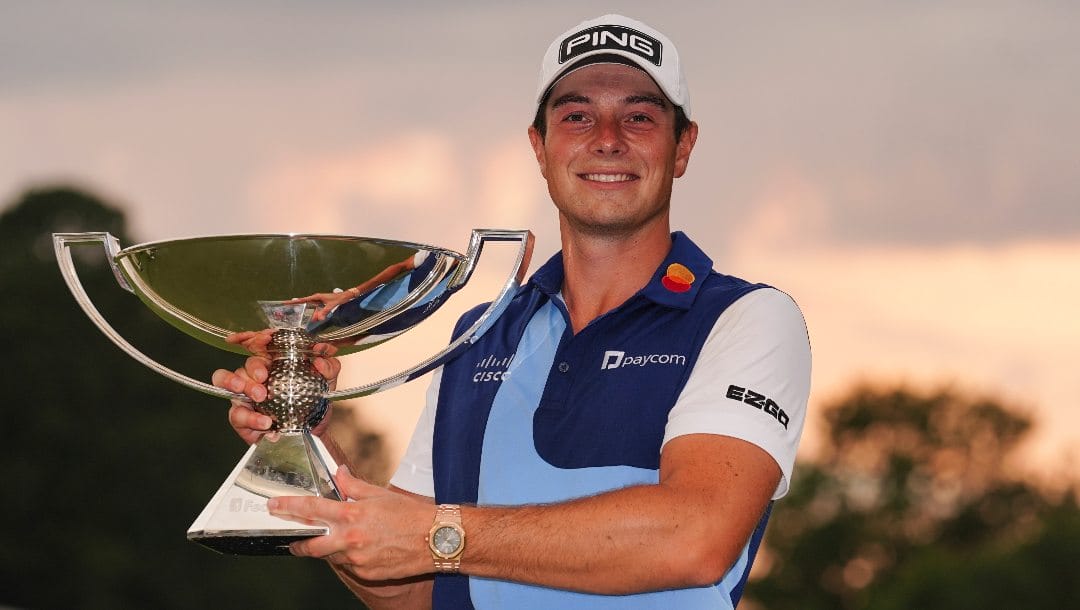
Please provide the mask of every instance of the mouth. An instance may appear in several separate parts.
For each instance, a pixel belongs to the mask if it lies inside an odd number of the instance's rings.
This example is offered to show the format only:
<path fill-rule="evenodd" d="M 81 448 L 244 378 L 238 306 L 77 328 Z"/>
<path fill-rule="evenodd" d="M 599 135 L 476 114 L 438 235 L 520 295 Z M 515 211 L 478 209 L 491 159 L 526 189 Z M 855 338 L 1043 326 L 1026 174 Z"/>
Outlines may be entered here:
<path fill-rule="evenodd" d="M 616 183 L 629 182 L 639 180 L 637 175 L 625 173 L 585 173 L 578 176 L 587 181 L 605 183 Z"/>

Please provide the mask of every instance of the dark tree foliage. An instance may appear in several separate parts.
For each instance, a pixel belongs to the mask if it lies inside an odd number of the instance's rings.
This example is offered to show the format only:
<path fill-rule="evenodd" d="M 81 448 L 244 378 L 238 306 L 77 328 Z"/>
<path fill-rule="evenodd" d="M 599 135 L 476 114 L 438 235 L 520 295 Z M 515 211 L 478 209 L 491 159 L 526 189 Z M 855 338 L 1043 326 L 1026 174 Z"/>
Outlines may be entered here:
<path fill-rule="evenodd" d="M 61 279 L 50 239 L 53 232 L 110 231 L 124 246 L 136 243 L 126 232 L 122 214 L 83 191 L 53 187 L 27 192 L 0 217 L 0 318 L 3 386 L 6 390 L 0 476 L 5 485 L 0 511 L 4 534 L 0 550 L 0 606 L 46 608 L 346 607 L 357 604 L 320 560 L 221 556 L 185 539 L 185 531 L 245 450 L 226 424 L 225 402 L 182 387 L 142 367 L 106 339 L 82 312 Z M 101 249 L 78 249 L 80 277 L 100 310 L 121 334 L 145 353 L 190 376 L 207 380 L 214 367 L 239 365 L 241 359 L 200 344 L 155 317 L 134 295 L 118 288 Z"/>
<path fill-rule="evenodd" d="M 1055 609 L 1080 607 L 1080 581 L 1074 572 L 1080 563 L 1080 515 L 1073 490 L 1055 494 L 1007 476 L 1006 460 L 1030 428 L 1030 420 L 1017 410 L 991 399 L 968 398 L 946 389 L 922 395 L 903 389 L 881 390 L 860 386 L 839 402 L 826 407 L 827 437 L 818 461 L 800 463 L 789 495 L 777 503 L 765 540 L 767 574 L 749 585 L 747 607 L 798 608 L 802 610 L 1008 608 Z"/>

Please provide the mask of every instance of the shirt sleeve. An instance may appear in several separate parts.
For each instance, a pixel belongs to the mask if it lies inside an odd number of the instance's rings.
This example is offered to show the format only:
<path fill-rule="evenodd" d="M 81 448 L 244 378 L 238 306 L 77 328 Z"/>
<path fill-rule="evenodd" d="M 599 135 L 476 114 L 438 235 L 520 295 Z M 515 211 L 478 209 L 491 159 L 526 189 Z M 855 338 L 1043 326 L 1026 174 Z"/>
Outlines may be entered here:
<path fill-rule="evenodd" d="M 440 366 L 434 372 L 426 394 L 425 407 L 421 413 L 405 453 L 389 483 L 411 493 L 434 498 L 433 463 L 432 458 L 435 415 L 443 370 Z"/>
<path fill-rule="evenodd" d="M 758 446 L 768 453 L 780 467 L 782 476 L 772 499 L 779 499 L 787 493 L 797 450 L 803 429 L 810 386 L 811 354 L 805 322 L 799 308 L 789 296 L 775 289 L 767 288 L 753 291 L 737 300 L 719 316 L 704 344 L 686 385 L 669 414 L 663 442 L 688 434 L 703 433 L 723 435 L 741 439 Z"/>

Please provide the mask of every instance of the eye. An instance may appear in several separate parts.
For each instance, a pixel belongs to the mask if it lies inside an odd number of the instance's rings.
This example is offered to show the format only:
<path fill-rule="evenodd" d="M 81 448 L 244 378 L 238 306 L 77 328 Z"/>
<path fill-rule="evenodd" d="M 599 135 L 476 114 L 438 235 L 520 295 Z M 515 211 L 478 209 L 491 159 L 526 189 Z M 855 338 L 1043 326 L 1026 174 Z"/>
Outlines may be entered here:
<path fill-rule="evenodd" d="M 567 122 L 585 122 L 586 118 L 584 113 L 577 112 L 566 115 L 563 120 Z"/>
<path fill-rule="evenodd" d="M 630 123 L 645 123 L 652 122 L 652 118 L 648 115 L 643 113 L 632 114 L 628 119 Z"/>

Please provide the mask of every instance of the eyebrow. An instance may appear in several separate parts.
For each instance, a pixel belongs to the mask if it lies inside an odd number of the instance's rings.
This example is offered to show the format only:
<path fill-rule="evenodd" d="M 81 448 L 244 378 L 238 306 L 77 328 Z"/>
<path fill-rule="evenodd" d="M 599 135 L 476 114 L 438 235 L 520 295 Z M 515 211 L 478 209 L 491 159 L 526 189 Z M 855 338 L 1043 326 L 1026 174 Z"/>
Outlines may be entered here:
<path fill-rule="evenodd" d="M 591 102 L 591 99 L 586 96 L 578 94 L 574 94 L 567 94 L 553 100 L 550 106 L 553 109 L 566 104 L 575 103 L 579 103 L 586 104 Z"/>
<path fill-rule="evenodd" d="M 646 103 L 656 106 L 661 109 L 666 109 L 668 105 L 665 99 L 659 96 L 653 95 L 633 95 L 626 98 L 625 102 L 629 104 Z"/>
<path fill-rule="evenodd" d="M 632 104 L 645 103 L 653 105 L 661 109 L 666 109 L 668 105 L 665 99 L 660 96 L 648 94 L 630 95 L 624 101 L 628 104 Z M 579 94 L 569 93 L 552 100 L 550 108 L 554 109 L 567 104 L 576 103 L 587 104 L 591 102 L 590 97 Z"/>

